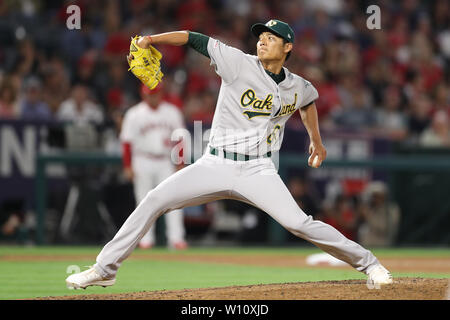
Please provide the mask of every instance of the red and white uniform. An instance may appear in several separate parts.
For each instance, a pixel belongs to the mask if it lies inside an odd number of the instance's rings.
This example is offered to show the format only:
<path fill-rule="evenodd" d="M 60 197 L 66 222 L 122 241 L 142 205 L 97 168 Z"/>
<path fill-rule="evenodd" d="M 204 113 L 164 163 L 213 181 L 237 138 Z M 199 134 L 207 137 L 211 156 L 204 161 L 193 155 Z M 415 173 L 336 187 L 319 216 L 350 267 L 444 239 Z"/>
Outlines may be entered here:
<path fill-rule="evenodd" d="M 165 101 L 161 102 L 157 108 L 151 108 L 144 100 L 128 110 L 125 115 L 122 125 L 120 139 L 123 144 L 128 145 L 130 150 L 124 153 L 130 152 L 131 156 L 131 163 L 127 164 L 128 160 L 124 159 L 125 166 L 131 165 L 134 173 L 133 185 L 137 203 L 141 202 L 149 192 L 165 179 L 171 175 L 176 171 L 175 167 L 171 159 L 171 151 L 175 142 L 171 141 L 172 132 L 176 129 L 184 127 L 183 115 L 176 106 Z M 166 235 L 170 246 L 180 242 L 184 242 L 185 233 L 182 210 L 178 209 L 171 212 L 165 215 L 166 229 Z M 153 225 L 147 234 L 142 238 L 140 243 L 144 246 L 155 244 L 155 229 Z M 130 157 L 126 153 L 124 157 Z"/>

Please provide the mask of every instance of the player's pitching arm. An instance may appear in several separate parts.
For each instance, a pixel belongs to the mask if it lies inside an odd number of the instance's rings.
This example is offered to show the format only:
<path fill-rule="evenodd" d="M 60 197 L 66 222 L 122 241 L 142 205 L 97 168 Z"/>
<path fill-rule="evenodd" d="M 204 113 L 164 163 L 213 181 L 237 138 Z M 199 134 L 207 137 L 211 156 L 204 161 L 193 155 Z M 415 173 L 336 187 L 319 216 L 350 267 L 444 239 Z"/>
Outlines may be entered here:
<path fill-rule="evenodd" d="M 322 140 L 320 135 L 317 110 L 315 103 L 312 103 L 307 106 L 300 109 L 300 113 L 302 121 L 308 133 L 310 139 L 309 152 L 308 165 L 312 167 L 316 167 L 320 166 L 325 159 L 327 154 L 326 150 L 322 143 Z M 313 164 L 314 159 L 317 155 L 319 161 L 315 164 Z"/>
<path fill-rule="evenodd" d="M 147 36 L 142 37 L 138 42 L 138 45 L 143 48 L 148 48 L 150 44 L 166 44 L 178 46 L 185 45 L 189 39 L 189 35 L 188 31 L 173 31 L 175 32 L 170 32 Z"/>
<path fill-rule="evenodd" d="M 182 31 L 176 31 L 163 33 L 159 34 L 143 36 L 137 41 L 137 45 L 142 48 L 147 49 L 152 45 L 165 44 L 177 46 L 188 45 L 192 48 L 206 57 L 210 58 L 207 48 L 209 37 L 199 33 L 184 30 Z M 127 59 L 132 59 L 132 56 L 127 56 Z"/>
<path fill-rule="evenodd" d="M 189 31 L 174 31 L 172 32 L 162 33 L 160 34 L 143 36 L 137 41 L 137 45 L 142 48 L 147 49 L 152 45 L 157 44 L 167 44 L 177 46 L 186 45 L 189 39 Z M 127 55 L 127 60 L 133 59 L 133 56 Z"/>

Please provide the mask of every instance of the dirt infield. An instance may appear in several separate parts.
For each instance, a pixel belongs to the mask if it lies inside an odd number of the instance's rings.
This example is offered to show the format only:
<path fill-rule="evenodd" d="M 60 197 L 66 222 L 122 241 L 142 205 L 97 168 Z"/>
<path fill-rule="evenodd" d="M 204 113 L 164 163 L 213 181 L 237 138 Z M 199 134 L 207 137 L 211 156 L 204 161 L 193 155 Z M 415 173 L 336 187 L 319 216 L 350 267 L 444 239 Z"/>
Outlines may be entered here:
<path fill-rule="evenodd" d="M 369 289 L 364 280 L 325 281 L 243 286 L 238 286 L 215 288 L 191 289 L 170 291 L 166 290 L 115 294 L 87 295 L 77 295 L 58 297 L 47 297 L 38 299 L 61 300 L 114 300 L 119 299 L 124 300 L 352 300 L 356 299 L 363 300 L 435 300 L 450 299 L 449 279 L 401 278 L 397 278 L 392 285 L 384 286 L 378 289 Z M 131 255 L 130 260 L 178 261 L 248 265 L 289 267 L 307 267 L 306 257 L 291 255 L 263 255 L 253 254 L 244 256 L 240 255 L 183 254 L 156 253 Z M 396 258 L 389 257 L 381 259 L 382 263 L 393 272 L 438 272 L 447 273 L 450 269 L 450 259 L 441 257 L 418 257 Z M 59 255 L 51 256 L 33 256 L 3 255 L 0 260 L 7 261 L 30 261 L 43 260 L 47 261 L 76 260 L 90 260 L 94 258 L 90 256 Z M 332 268 L 325 264 L 313 268 Z M 351 269 L 350 265 L 335 268 Z"/>
<path fill-rule="evenodd" d="M 78 295 L 68 296 L 39 298 L 43 300 L 437 300 L 448 299 L 447 293 L 449 281 L 445 279 L 399 278 L 391 285 L 384 286 L 378 289 L 369 289 L 364 280 L 328 281 L 295 283 L 226 287 L 216 288 L 194 289 L 167 291 L 156 291 L 114 294 Z"/>

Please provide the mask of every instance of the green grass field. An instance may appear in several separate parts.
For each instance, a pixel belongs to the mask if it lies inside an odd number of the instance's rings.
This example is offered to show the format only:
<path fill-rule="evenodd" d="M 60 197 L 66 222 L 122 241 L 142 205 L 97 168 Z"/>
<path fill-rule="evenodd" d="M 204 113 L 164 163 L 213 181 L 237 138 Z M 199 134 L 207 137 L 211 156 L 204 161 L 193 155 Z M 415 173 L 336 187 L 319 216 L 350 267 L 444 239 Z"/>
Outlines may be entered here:
<path fill-rule="evenodd" d="M 118 274 L 116 285 L 106 288 L 91 287 L 86 290 L 70 290 L 66 288 L 64 279 L 70 274 L 69 266 L 79 266 L 83 271 L 85 266 L 92 265 L 101 247 L 72 247 L 0 247 L 0 299 L 23 299 L 39 297 L 97 293 L 117 293 L 160 290 L 168 290 L 259 284 L 333 280 L 366 279 L 365 275 L 347 268 L 341 269 L 306 267 L 302 268 L 258 266 L 247 266 L 234 264 L 169 261 L 130 259 L 124 262 Z M 240 255 L 261 254 L 269 256 L 282 254 L 302 257 L 322 251 L 312 248 L 195 248 L 180 252 L 170 252 L 164 248 L 156 248 L 150 251 L 135 251 L 132 257 L 154 253 L 181 255 L 207 254 L 214 255 Z M 372 250 L 379 257 L 425 257 L 450 258 L 450 249 L 394 249 Z M 415 277 L 450 278 L 450 270 L 445 273 L 427 273 L 415 272 L 393 273 L 393 277 Z M 46 257 L 54 257 L 63 256 L 65 258 L 46 261 Z"/>

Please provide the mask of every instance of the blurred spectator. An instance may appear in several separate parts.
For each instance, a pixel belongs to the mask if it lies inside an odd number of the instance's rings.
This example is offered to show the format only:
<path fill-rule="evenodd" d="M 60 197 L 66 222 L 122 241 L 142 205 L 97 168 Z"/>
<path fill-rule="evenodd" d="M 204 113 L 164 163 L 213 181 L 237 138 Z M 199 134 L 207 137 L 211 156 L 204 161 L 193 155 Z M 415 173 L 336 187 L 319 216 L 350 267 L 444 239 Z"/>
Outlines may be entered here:
<path fill-rule="evenodd" d="M 95 21 L 86 13 L 87 9 L 87 2 L 86 6 L 78 4 L 80 6 L 82 14 L 82 26 L 80 30 L 70 30 L 66 28 L 63 29 L 59 40 L 61 49 L 71 65 L 75 67 L 77 62 L 87 52 L 91 51 L 100 52 L 106 41 L 106 36 L 105 31 L 101 28 L 99 28 L 94 25 Z M 63 14 L 66 14 L 65 10 L 68 5 L 63 7 Z M 67 18 L 63 18 L 63 22 L 64 26 Z M 96 1 L 90 1 L 89 6 L 93 5 L 91 3 Z M 108 1 L 109 3 L 114 1 Z"/>
<path fill-rule="evenodd" d="M 396 87 L 391 86 L 385 89 L 383 96 L 382 104 L 376 111 L 376 125 L 377 133 L 396 141 L 401 140 L 407 136 L 407 120 L 401 109 L 402 103 L 401 91 Z"/>
<path fill-rule="evenodd" d="M 17 119 L 19 111 L 17 98 L 18 94 L 17 90 L 13 84 L 10 78 L 5 78 L 0 85 L 0 118 L 5 119 Z"/>
<path fill-rule="evenodd" d="M 41 100 L 41 91 L 42 87 L 41 84 L 37 78 L 31 78 L 26 81 L 25 86 L 26 97 L 21 104 L 21 113 L 20 115 L 22 119 L 31 120 L 50 120 L 53 116 L 47 104 Z"/>
<path fill-rule="evenodd" d="M 68 75 L 62 60 L 58 58 L 54 58 L 49 61 L 45 62 L 41 67 L 41 72 L 43 79 L 43 84 L 42 97 L 54 115 L 56 115 L 61 104 L 67 97 L 70 91 L 70 85 Z"/>
<path fill-rule="evenodd" d="M 434 113 L 440 110 L 444 111 L 446 113 L 450 116 L 450 87 L 445 83 L 440 83 L 436 88 L 434 96 L 434 100 L 433 111 Z"/>
<path fill-rule="evenodd" d="M 186 118 L 186 122 L 188 123 L 192 123 L 192 122 L 197 120 L 201 120 L 207 116 L 208 116 L 208 114 L 204 114 L 202 106 L 202 98 L 200 94 L 193 94 L 187 97 L 186 96 L 186 101 L 184 102 L 184 106 L 183 111 Z"/>
<path fill-rule="evenodd" d="M 53 115 L 68 97 L 74 84 L 82 83 L 91 90 L 92 101 L 104 107 L 105 117 L 119 109 L 123 110 L 137 102 L 139 81 L 126 71 L 125 56 L 128 52 L 130 36 L 186 29 L 205 33 L 254 55 L 256 40 L 248 29 L 255 22 L 265 21 L 270 17 L 276 17 L 291 24 L 296 34 L 296 42 L 293 49 L 296 58 L 288 61 L 288 68 L 314 83 L 319 92 L 319 98 L 316 102 L 322 127 L 351 128 L 370 133 L 373 126 L 395 141 L 414 142 L 428 124 L 430 116 L 441 109 L 450 113 L 448 84 L 450 51 L 449 1 L 430 2 L 411 0 L 392 3 L 379 2 L 382 13 L 382 30 L 369 30 L 366 26 L 366 2 L 313 0 L 280 2 L 252 0 L 238 1 L 177 0 L 163 1 L 142 0 L 129 2 L 120 0 L 102 1 L 77 0 L 55 4 L 47 1 L 18 5 L 11 1 L 1 2 L 2 22 L 0 26 L 2 45 L 0 49 L 0 74 L 8 74 L 9 84 L 2 80 L 1 117 L 16 118 L 21 111 L 18 101 L 27 100 L 22 94 L 22 84 L 25 79 L 36 76 L 42 85 L 41 101 L 47 105 Z M 205 119 L 209 124 L 213 113 L 209 91 L 218 92 L 220 80 L 209 65 L 210 61 L 187 48 L 162 45 L 157 47 L 163 54 L 163 68 L 166 78 L 173 82 L 166 97 L 182 109 L 187 119 Z M 68 30 L 65 23 L 68 16 L 66 9 L 72 2 L 80 6 L 83 16 L 81 30 Z M 14 30 L 5 26 L 15 21 L 22 26 Z M 391 87 L 401 88 L 399 104 L 397 95 Z M 407 117 L 407 131 L 402 125 Z"/>
<path fill-rule="evenodd" d="M 217 98 L 216 94 L 211 91 L 206 91 L 200 95 L 200 99 L 198 107 L 194 109 L 190 115 L 192 121 L 202 121 L 202 123 L 208 126 L 212 124 L 213 116 L 216 104 Z"/>
<path fill-rule="evenodd" d="M 431 109 L 431 102 L 427 95 L 422 94 L 418 96 L 413 100 L 412 100 L 409 108 L 408 125 L 408 130 L 410 135 L 409 139 L 415 142 L 423 131 L 430 123 L 429 117 Z"/>
<path fill-rule="evenodd" d="M 434 1 L 431 7 L 431 13 L 432 17 L 431 21 L 432 29 L 436 30 L 437 32 L 441 32 L 447 30 L 447 33 L 450 25 L 450 2 L 448 1 Z"/>
<path fill-rule="evenodd" d="M 96 85 L 92 88 L 96 88 L 97 97 L 100 104 L 104 106 L 106 114 L 113 109 L 125 109 L 137 101 L 137 94 L 140 83 L 138 79 L 133 76 L 131 72 L 127 72 L 128 65 L 123 55 L 120 59 L 113 59 L 103 65 L 106 68 L 96 80 Z"/>
<path fill-rule="evenodd" d="M 361 213 L 362 223 L 358 231 L 358 238 L 363 246 L 388 246 L 393 244 L 397 234 L 400 218 L 400 210 L 397 204 L 393 203 L 388 200 L 388 191 L 386 186 L 383 182 L 375 181 L 368 185 L 363 195 L 363 204 L 360 209 Z"/>
<path fill-rule="evenodd" d="M 334 112 L 340 108 L 340 98 L 338 92 L 337 87 L 335 83 L 331 81 L 327 81 L 323 72 L 319 67 L 311 66 L 305 69 L 305 76 L 315 87 L 318 91 L 320 98 L 315 101 L 320 122 L 326 126 L 326 123 L 329 119 L 329 115 Z"/>
<path fill-rule="evenodd" d="M 379 59 L 368 67 L 365 73 L 365 81 L 370 92 L 372 98 L 375 105 L 380 105 L 383 101 L 384 90 L 390 86 L 401 86 L 401 72 L 396 69 L 393 64 L 388 61 L 384 59 Z"/>
<path fill-rule="evenodd" d="M 346 39 L 339 42 L 339 47 L 338 45 L 339 53 L 339 61 L 337 69 L 340 74 L 344 72 L 351 73 L 355 75 L 356 80 L 360 80 L 359 70 L 362 64 L 362 59 L 357 46 L 354 42 L 348 39 Z"/>
<path fill-rule="evenodd" d="M 375 117 L 374 112 L 372 109 L 369 97 L 363 88 L 355 88 L 351 93 L 351 100 L 348 105 L 344 105 L 342 109 L 337 110 L 333 115 L 334 122 L 338 125 L 346 128 L 355 129 L 365 129 L 373 127 L 375 124 Z"/>
<path fill-rule="evenodd" d="M 290 179 L 288 184 L 288 188 L 292 195 L 295 200 L 299 206 L 307 215 L 311 215 L 314 217 L 317 215 L 318 211 L 317 201 L 311 195 L 304 180 L 299 177 L 294 177 Z"/>
<path fill-rule="evenodd" d="M 347 72 L 341 72 L 337 69 L 336 71 L 339 77 L 338 80 L 337 87 L 340 101 L 340 105 L 343 109 L 351 107 L 353 103 L 353 99 L 352 95 L 355 90 L 359 85 L 358 83 L 359 81 L 357 73 Z"/>
<path fill-rule="evenodd" d="M 338 0 L 333 1 L 323 0 L 305 0 L 304 3 L 305 7 L 309 10 L 323 10 L 323 12 L 332 16 L 338 15 L 343 9 L 344 3 L 346 1 Z"/>
<path fill-rule="evenodd" d="M 450 147 L 450 130 L 449 117 L 447 113 L 442 110 L 438 110 L 433 116 L 430 126 L 425 129 L 420 136 L 419 141 L 419 145 L 426 147 Z"/>
<path fill-rule="evenodd" d="M 102 136 L 102 144 L 104 151 L 108 154 L 121 155 L 122 151 L 122 148 L 119 135 L 120 133 L 124 116 L 124 111 L 120 110 L 121 109 L 117 109 L 110 113 L 107 119 L 108 122 Z"/>
<path fill-rule="evenodd" d="M 170 75 L 165 76 L 164 84 L 167 89 L 164 99 L 166 101 L 177 106 L 181 111 L 183 108 L 183 104 L 184 104 L 182 91 L 183 91 L 186 73 L 182 70 L 178 70 L 174 75 Z"/>
<path fill-rule="evenodd" d="M 23 200 L 15 198 L 11 198 L 6 200 L 1 204 L 0 209 L 0 237 L 5 238 L 10 238 L 17 234 L 17 233 L 23 225 L 24 220 L 25 216 L 24 204 Z"/>
<path fill-rule="evenodd" d="M 408 22 L 405 15 L 398 15 L 394 22 L 393 23 L 392 29 L 388 32 L 387 37 L 388 43 L 396 49 L 398 49 L 406 45 L 409 39 L 409 29 Z"/>
<path fill-rule="evenodd" d="M 293 47 L 293 54 L 305 63 L 311 66 L 313 66 L 319 63 L 321 58 L 324 53 L 321 45 L 317 41 L 316 37 L 313 31 L 305 31 L 302 36 L 301 41 L 297 46 Z"/>
<path fill-rule="evenodd" d="M 18 56 L 17 54 L 14 70 L 14 72 L 18 73 L 21 77 L 26 77 L 32 72 L 35 67 L 36 57 L 36 52 L 34 44 L 32 40 L 28 38 L 26 38 L 19 42 L 18 47 Z"/>
<path fill-rule="evenodd" d="M 76 84 L 72 90 L 71 97 L 64 101 L 61 105 L 58 112 L 57 116 L 59 120 L 77 123 L 89 123 L 102 124 L 104 116 L 100 107 L 92 102 L 89 97 L 89 92 L 87 87 L 81 84 Z"/>
<path fill-rule="evenodd" d="M 321 205 L 321 209 L 317 218 L 320 220 L 330 224 L 343 233 L 345 228 L 343 225 L 342 217 L 344 212 L 349 211 L 345 215 L 347 221 L 352 220 L 348 218 L 354 215 L 354 210 L 352 200 L 353 197 L 348 195 L 355 192 L 346 186 L 346 183 L 340 179 L 330 180 L 325 186 L 324 197 Z"/>
<path fill-rule="evenodd" d="M 421 85 L 423 89 L 426 93 L 430 93 L 438 83 L 442 80 L 443 72 L 442 68 L 437 62 L 434 55 L 433 48 L 431 41 L 426 35 L 417 32 L 413 36 L 411 40 L 411 59 L 410 66 L 416 73 L 422 77 L 421 81 L 423 82 Z"/>
<path fill-rule="evenodd" d="M 182 30 L 196 30 L 200 32 L 207 33 L 211 34 L 215 32 L 214 27 L 216 25 L 213 21 L 214 14 L 213 14 L 209 4 L 210 1 L 204 0 L 187 0 L 179 3 L 178 7 L 176 11 L 176 15 L 179 22 L 179 25 Z"/>
<path fill-rule="evenodd" d="M 331 225 L 339 231 L 350 240 L 357 240 L 357 228 L 358 220 L 357 213 L 355 212 L 351 198 L 342 194 L 336 195 L 336 197 L 331 207 L 325 207 L 323 211 L 323 215 L 319 218 L 324 222 Z"/>
<path fill-rule="evenodd" d="M 106 6 L 104 10 L 104 28 L 107 34 L 107 38 L 104 47 L 104 57 L 107 63 L 121 61 L 123 61 L 124 58 L 128 53 L 130 45 L 130 37 L 135 35 L 128 34 L 128 32 L 122 28 L 122 24 L 120 12 L 120 8 L 119 1 L 107 1 Z"/>
<path fill-rule="evenodd" d="M 326 11 L 322 8 L 318 8 L 314 13 L 314 18 L 312 26 L 315 32 L 315 36 L 314 38 L 318 40 L 319 44 L 322 45 L 330 41 L 334 38 L 337 31 L 336 25 Z"/>
<path fill-rule="evenodd" d="M 437 37 L 438 42 L 442 56 L 448 61 L 450 58 L 450 30 L 447 28 L 446 30 L 441 32 Z"/>
<path fill-rule="evenodd" d="M 348 238 L 352 240 L 357 240 L 357 228 L 358 218 L 353 205 L 351 198 L 342 195 L 337 197 L 335 204 L 336 215 L 338 224 L 338 229 Z"/>
<path fill-rule="evenodd" d="M 82 55 L 78 61 L 76 65 L 76 74 L 75 72 L 73 83 L 82 83 L 88 87 L 95 88 L 96 84 L 96 67 L 97 57 L 95 51 L 88 51 Z"/>
<path fill-rule="evenodd" d="M 340 49 L 340 45 L 339 41 L 332 41 L 327 45 L 323 47 L 323 53 L 320 65 L 317 65 L 318 68 L 322 67 L 324 72 L 328 74 L 327 78 L 337 82 L 338 78 L 336 77 L 345 75 L 340 73 L 339 66 L 339 62 L 341 53 Z M 293 50 L 296 50 L 294 46 Z"/>
<path fill-rule="evenodd" d="M 210 60 L 205 57 L 200 56 L 195 58 L 195 64 L 192 55 L 199 55 L 191 50 L 188 55 L 188 62 L 192 61 L 188 69 L 187 79 L 186 83 L 185 92 L 186 95 L 201 93 L 208 90 L 213 89 L 218 90 L 220 86 L 220 78 L 218 78 L 213 69 L 210 65 Z"/>

